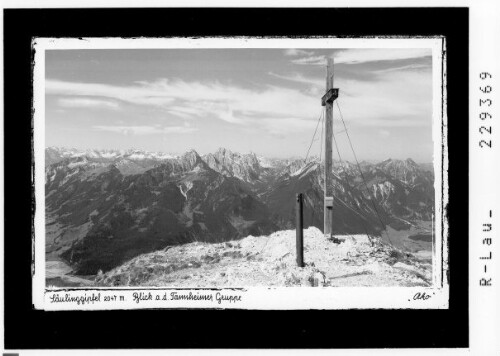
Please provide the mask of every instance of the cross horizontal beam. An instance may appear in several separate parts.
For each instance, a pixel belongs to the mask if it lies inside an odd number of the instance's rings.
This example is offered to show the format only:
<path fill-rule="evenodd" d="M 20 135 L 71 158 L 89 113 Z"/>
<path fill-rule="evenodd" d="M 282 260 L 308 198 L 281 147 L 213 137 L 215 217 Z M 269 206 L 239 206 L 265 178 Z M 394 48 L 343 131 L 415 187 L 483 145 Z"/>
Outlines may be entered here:
<path fill-rule="evenodd" d="M 322 106 L 326 106 L 326 103 L 333 103 L 333 102 L 338 96 L 339 89 L 337 88 L 332 88 L 331 90 L 330 88 L 322 98 L 321 100 L 322 104 Z"/>

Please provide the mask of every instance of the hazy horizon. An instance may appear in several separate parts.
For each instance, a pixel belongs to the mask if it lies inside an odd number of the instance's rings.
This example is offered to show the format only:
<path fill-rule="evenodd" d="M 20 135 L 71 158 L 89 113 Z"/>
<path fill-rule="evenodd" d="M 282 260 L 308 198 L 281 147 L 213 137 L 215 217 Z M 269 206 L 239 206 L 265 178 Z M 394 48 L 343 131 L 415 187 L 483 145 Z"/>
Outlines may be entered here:
<path fill-rule="evenodd" d="M 324 92 L 326 57 L 333 56 L 335 60 L 334 86 L 340 89 L 338 102 L 359 160 L 376 161 L 411 158 L 417 162 L 428 163 L 433 161 L 432 124 L 432 59 L 430 50 L 421 49 L 172 49 L 106 50 L 46 50 L 46 146 L 85 149 L 133 149 L 174 154 L 181 154 L 193 148 L 201 155 L 216 151 L 220 146 L 242 154 L 251 152 L 270 158 L 304 157 L 308 149 L 322 109 L 320 99 Z M 338 107 L 334 104 L 334 129 L 343 160 L 352 161 L 353 157 L 339 117 Z M 318 156 L 321 149 L 319 127 L 310 155 Z M 334 149 L 334 160 L 339 157 Z"/>

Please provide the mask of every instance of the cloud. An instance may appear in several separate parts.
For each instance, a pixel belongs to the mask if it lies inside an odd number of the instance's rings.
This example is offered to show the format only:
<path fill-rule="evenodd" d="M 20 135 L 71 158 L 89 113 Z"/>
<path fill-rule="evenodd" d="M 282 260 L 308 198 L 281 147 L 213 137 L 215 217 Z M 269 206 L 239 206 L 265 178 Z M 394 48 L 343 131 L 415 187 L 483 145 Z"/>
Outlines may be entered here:
<path fill-rule="evenodd" d="M 321 97 L 324 93 L 325 84 L 325 80 L 311 77 L 307 77 L 299 73 L 294 73 L 286 75 L 281 75 L 271 72 L 267 73 L 274 77 L 284 80 L 308 85 L 308 87 L 306 90 L 306 94 L 310 96 L 316 97 Z"/>
<path fill-rule="evenodd" d="M 356 125 L 372 127 L 407 127 L 430 126 L 432 115 L 432 87 L 431 72 L 397 71 L 385 73 L 373 81 L 364 81 L 341 78 L 336 79 L 336 86 L 340 87 L 338 101 L 345 116 Z"/>
<path fill-rule="evenodd" d="M 292 63 L 300 65 L 326 65 L 327 59 L 327 57 L 323 55 L 318 55 L 320 56 L 309 56 L 295 59 L 291 60 Z"/>
<path fill-rule="evenodd" d="M 386 137 L 390 136 L 390 132 L 389 131 L 385 129 L 382 129 L 377 132 L 381 135 L 381 136 Z"/>
<path fill-rule="evenodd" d="M 204 114 L 204 110 L 198 108 L 192 107 L 177 106 L 173 105 L 175 106 L 168 106 L 170 107 L 166 111 L 176 116 L 187 119 L 191 119 L 195 117 L 200 117 Z"/>
<path fill-rule="evenodd" d="M 310 56 L 314 54 L 314 52 L 312 51 L 307 51 L 299 49 L 288 49 L 284 51 L 284 54 L 287 56 L 297 56 L 301 55 L 306 56 Z"/>
<path fill-rule="evenodd" d="M 101 108 L 114 110 L 118 110 L 120 107 L 118 103 L 112 101 L 99 99 L 87 98 L 60 98 L 58 101 L 58 106 L 66 108 Z"/>
<path fill-rule="evenodd" d="M 159 107 L 167 113 L 188 122 L 210 119 L 233 125 L 256 127 L 272 132 L 284 131 L 291 132 L 304 132 L 315 125 L 320 104 L 320 98 L 324 91 L 324 80 L 317 77 L 310 77 L 300 73 L 277 74 L 273 72 L 267 72 L 271 76 L 297 84 L 293 86 L 266 85 L 258 89 L 247 88 L 231 83 L 222 83 L 218 81 L 189 81 L 177 79 L 161 79 L 149 82 L 136 82 L 126 86 L 92 83 L 81 83 L 46 80 L 46 94 L 66 97 L 70 94 L 73 98 L 80 99 L 80 105 L 90 96 L 104 102 L 123 101 L 133 105 Z M 350 124 L 366 127 L 382 128 L 394 126 L 407 127 L 430 126 L 432 113 L 432 84 L 430 68 L 408 65 L 378 72 L 372 71 L 372 80 L 362 80 L 340 76 L 335 78 L 335 86 L 340 88 L 339 101 L 346 119 Z M 177 129 L 145 126 L 96 126 L 95 129 L 116 132 L 126 132 L 136 134 L 146 134 L 175 132 L 179 133 L 192 132 L 192 127 L 181 126 Z"/>
<path fill-rule="evenodd" d="M 322 55 L 315 55 L 309 54 L 299 58 L 292 59 L 291 62 L 300 65 L 319 65 L 326 66 L 327 58 L 329 57 L 333 57 L 336 64 L 355 64 L 379 61 L 389 61 L 411 59 L 431 56 L 431 49 L 423 48 L 398 48 L 394 49 L 347 49 L 337 51 L 330 56 Z"/>
<path fill-rule="evenodd" d="M 106 126 L 96 125 L 91 128 L 98 131 L 104 131 L 122 134 L 125 135 L 139 135 L 162 134 L 179 134 L 190 133 L 196 131 L 197 129 L 192 127 L 180 126 L 161 127 L 151 126 Z"/>
<path fill-rule="evenodd" d="M 130 86 L 118 86 L 106 84 L 70 82 L 55 80 L 46 80 L 45 84 L 46 94 L 53 95 L 93 97 L 100 97 L 101 100 L 106 100 L 113 99 L 137 104 L 148 105 L 164 105 L 172 102 L 174 99 L 159 92 L 140 85 Z"/>
<path fill-rule="evenodd" d="M 299 90 L 268 85 L 260 90 L 253 90 L 230 84 L 224 84 L 216 81 L 206 82 L 160 79 L 152 82 L 138 82 L 128 86 L 117 86 L 105 84 L 65 82 L 52 80 L 46 80 L 46 92 L 50 95 L 99 96 L 104 100 L 112 99 L 124 101 L 131 104 L 162 107 L 166 112 L 184 119 L 205 118 L 214 118 L 228 123 L 240 125 L 252 125 L 262 117 L 288 118 L 292 117 L 311 118 L 310 110 L 317 107 L 318 99 L 304 93 Z"/>
<path fill-rule="evenodd" d="M 423 48 L 418 48 L 414 49 L 408 48 L 399 48 L 395 49 L 349 49 L 340 51 L 335 53 L 334 58 L 335 63 L 342 63 L 351 64 L 378 61 L 401 60 L 419 58 L 429 56 L 431 56 L 431 49 Z"/>
<path fill-rule="evenodd" d="M 300 131 L 309 133 L 312 130 L 314 130 L 317 124 L 318 118 L 312 120 L 294 117 L 289 118 L 278 119 L 272 118 L 263 118 L 258 121 L 258 124 L 262 126 L 266 129 L 268 133 L 275 135 L 281 135 L 294 132 Z"/>
<path fill-rule="evenodd" d="M 402 71 L 428 70 L 430 66 L 423 64 L 413 64 L 411 65 L 402 66 L 398 67 L 395 67 L 384 69 L 374 71 L 374 73 L 378 74 L 391 72 Z"/>
<path fill-rule="evenodd" d="M 323 79 L 319 79 L 307 77 L 299 73 L 294 73 L 287 75 L 280 75 L 273 72 L 269 72 L 268 74 L 277 78 L 289 81 L 295 82 L 312 85 L 320 85 L 325 84 L 325 80 Z"/>
<path fill-rule="evenodd" d="M 368 80 L 354 79 L 345 75 L 335 76 L 335 87 L 340 88 L 338 101 L 347 120 L 352 124 L 365 127 L 418 127 L 431 125 L 432 109 L 432 81 L 430 65 L 419 65 L 415 64 L 390 68 L 391 70 L 370 71 L 374 75 Z M 324 92 L 325 85 L 323 79 L 305 76 L 299 73 L 278 74 L 269 72 L 272 76 L 288 81 L 302 84 L 307 86 L 306 93 L 318 100 Z M 334 113 L 337 121 L 338 115 L 336 107 Z"/>

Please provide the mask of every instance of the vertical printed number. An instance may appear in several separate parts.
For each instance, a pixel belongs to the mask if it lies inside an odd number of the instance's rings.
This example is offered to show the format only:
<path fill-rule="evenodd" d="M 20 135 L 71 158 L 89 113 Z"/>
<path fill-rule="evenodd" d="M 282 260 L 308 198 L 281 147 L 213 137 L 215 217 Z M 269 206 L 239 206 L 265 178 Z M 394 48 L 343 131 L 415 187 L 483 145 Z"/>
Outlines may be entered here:
<path fill-rule="evenodd" d="M 490 93 L 492 91 L 492 87 L 488 85 L 484 87 L 479 87 L 480 91 L 484 93 Z"/>
<path fill-rule="evenodd" d="M 488 110 L 488 107 L 491 107 L 493 103 L 492 99 L 487 97 L 479 97 L 479 107 L 484 108 L 483 110 Z M 479 128 L 479 133 L 482 135 L 491 135 L 492 131 L 492 126 L 487 126 L 483 124 Z M 493 90 L 493 88 L 487 81 L 484 86 L 479 86 L 479 89 L 482 94 L 490 94 Z M 492 139 L 481 139 L 479 142 L 479 148 L 492 148 Z M 480 120 L 493 119 L 492 114 L 486 111 L 480 113 L 479 116 Z M 492 78 L 492 75 L 488 72 L 481 72 L 479 75 L 480 79 L 485 81 Z"/>
<path fill-rule="evenodd" d="M 492 118 L 492 115 L 486 112 L 482 112 L 479 116 L 481 120 L 486 120 L 488 118 Z"/>
<path fill-rule="evenodd" d="M 488 132 L 488 134 L 491 134 L 492 129 L 491 125 L 490 127 L 481 126 L 479 130 L 480 133 L 483 134 L 484 134 L 484 131 Z"/>
<path fill-rule="evenodd" d="M 488 105 L 486 106 L 491 106 L 492 102 L 492 100 L 490 99 L 480 99 L 479 104 L 481 106 Z"/>
<path fill-rule="evenodd" d="M 482 140 L 479 142 L 479 146 L 482 147 L 480 148 L 487 147 L 491 148 L 491 144 L 492 144 L 491 140 L 488 141 Z"/>

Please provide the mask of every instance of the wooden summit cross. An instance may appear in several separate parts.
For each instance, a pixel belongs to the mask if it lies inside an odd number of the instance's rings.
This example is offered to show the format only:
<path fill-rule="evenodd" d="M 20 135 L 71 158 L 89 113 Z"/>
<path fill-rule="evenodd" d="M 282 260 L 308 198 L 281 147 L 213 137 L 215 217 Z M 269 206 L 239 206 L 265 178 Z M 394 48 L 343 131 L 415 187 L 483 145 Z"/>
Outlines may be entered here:
<path fill-rule="evenodd" d="M 333 102 L 338 96 L 339 88 L 333 88 L 333 71 L 334 63 L 332 58 L 327 59 L 326 94 L 321 98 L 322 106 L 326 106 L 325 123 L 325 154 L 324 199 L 324 234 L 330 238 L 332 237 L 333 223 L 333 196 L 334 190 L 333 186 L 332 153 L 333 125 Z"/>

